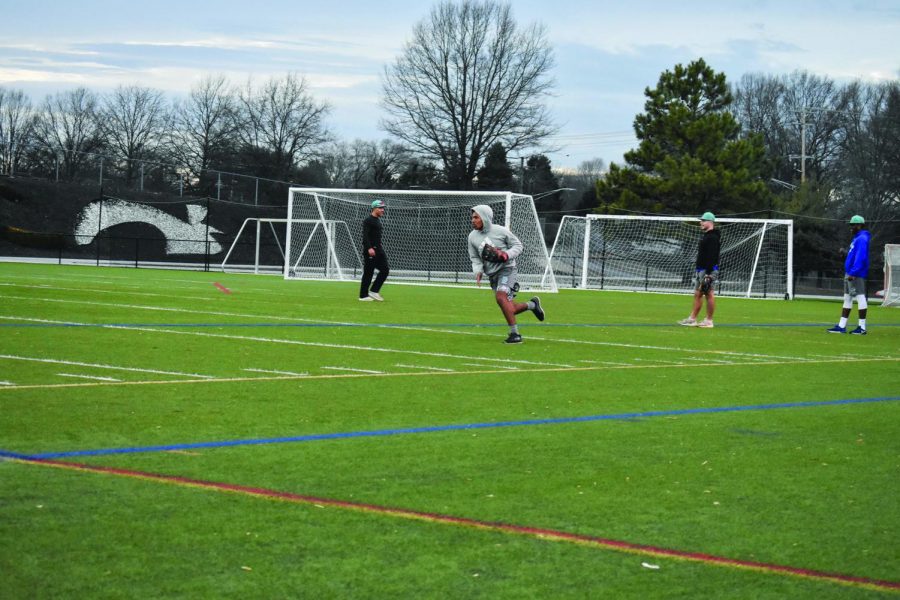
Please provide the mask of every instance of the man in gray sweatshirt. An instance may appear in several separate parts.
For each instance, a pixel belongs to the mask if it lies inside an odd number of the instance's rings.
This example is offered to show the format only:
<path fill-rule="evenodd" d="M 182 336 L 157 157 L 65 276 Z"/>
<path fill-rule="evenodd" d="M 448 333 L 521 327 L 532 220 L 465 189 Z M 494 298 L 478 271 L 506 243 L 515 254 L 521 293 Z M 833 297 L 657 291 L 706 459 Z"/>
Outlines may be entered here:
<path fill-rule="evenodd" d="M 527 303 L 514 302 L 515 293 L 518 289 L 516 259 L 524 249 L 522 242 L 506 227 L 493 223 L 493 211 L 488 205 L 478 205 L 472 208 L 471 217 L 473 230 L 468 234 L 468 251 L 477 283 L 480 287 L 483 274 L 488 276 L 498 304 L 509 326 L 509 334 L 504 342 L 509 344 L 522 343 L 522 338 L 517 329 L 516 315 L 526 310 L 531 310 L 539 321 L 544 321 L 544 316 L 539 297 L 534 297 Z"/>

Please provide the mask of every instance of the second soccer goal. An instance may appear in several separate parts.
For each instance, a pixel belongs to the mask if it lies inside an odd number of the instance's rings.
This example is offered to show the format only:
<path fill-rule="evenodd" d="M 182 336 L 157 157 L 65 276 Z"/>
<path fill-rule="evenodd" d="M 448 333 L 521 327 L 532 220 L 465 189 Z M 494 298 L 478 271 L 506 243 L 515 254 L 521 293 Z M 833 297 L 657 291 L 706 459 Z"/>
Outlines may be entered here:
<path fill-rule="evenodd" d="M 691 289 L 697 249 L 701 233 L 697 218 L 605 215 L 590 215 L 586 217 L 564 216 L 551 255 L 551 264 L 560 288 L 569 288 L 672 292 L 683 292 Z M 720 276 L 717 291 L 718 295 L 760 298 L 793 298 L 793 220 L 780 220 L 719 218 L 715 223 L 721 234 Z"/>

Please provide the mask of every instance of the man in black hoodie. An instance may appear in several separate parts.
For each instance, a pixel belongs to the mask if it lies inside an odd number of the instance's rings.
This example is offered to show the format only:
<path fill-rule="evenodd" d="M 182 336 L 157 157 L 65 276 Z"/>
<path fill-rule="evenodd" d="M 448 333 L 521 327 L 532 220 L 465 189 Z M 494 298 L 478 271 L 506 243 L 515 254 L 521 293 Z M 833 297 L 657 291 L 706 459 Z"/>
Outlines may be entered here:
<path fill-rule="evenodd" d="M 715 227 L 715 214 L 706 211 L 700 218 L 700 226 L 703 233 L 699 243 L 694 280 L 695 287 L 692 311 L 688 317 L 680 321 L 679 325 L 707 328 L 713 328 L 713 317 L 715 306 L 714 285 L 718 275 L 720 252 L 720 233 Z M 706 297 L 706 317 L 703 321 L 697 322 L 697 318 L 701 310 L 704 296 Z"/>
<path fill-rule="evenodd" d="M 362 226 L 363 239 L 362 243 L 364 264 L 359 296 L 359 301 L 384 301 L 379 291 L 387 278 L 390 270 L 386 254 L 382 245 L 382 224 L 380 220 L 385 214 L 385 203 L 381 200 L 374 200 L 371 204 L 370 215 L 364 219 Z M 373 285 L 372 280 L 376 268 L 378 273 Z"/>

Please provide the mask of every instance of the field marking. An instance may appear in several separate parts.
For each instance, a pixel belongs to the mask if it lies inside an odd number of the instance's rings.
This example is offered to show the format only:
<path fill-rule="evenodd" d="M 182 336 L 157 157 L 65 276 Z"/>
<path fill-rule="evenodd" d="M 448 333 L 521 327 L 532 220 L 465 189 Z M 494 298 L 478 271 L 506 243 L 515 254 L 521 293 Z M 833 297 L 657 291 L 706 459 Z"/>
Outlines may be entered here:
<path fill-rule="evenodd" d="M 0 359 L 24 361 L 85 367 L 101 369 L 125 371 L 130 372 L 147 373 L 206 379 L 214 379 L 213 376 L 199 374 L 138 368 L 95 363 L 91 363 L 58 359 L 54 359 L 0 354 Z"/>
<path fill-rule="evenodd" d="M 571 367 L 569 364 L 527 360 L 452 354 L 380 347 L 305 341 L 290 339 L 203 332 L 166 329 L 161 329 L 154 327 L 137 327 L 108 324 L 102 328 L 130 331 L 141 331 L 159 333 L 171 335 L 182 335 L 262 342 L 359 351 L 407 354 L 411 355 L 466 360 L 476 360 L 514 364 L 559 367 Z M 42 322 L 53 322 L 43 319 L 4 316 L 0 314 L 0 319 L 7 319 Z"/>
<path fill-rule="evenodd" d="M 122 454 L 149 453 L 174 450 L 185 450 L 307 442 L 341 439 L 384 437 L 403 435 L 520 427 L 555 425 L 654 418 L 669 418 L 689 415 L 726 413 L 863 404 L 900 401 L 900 396 L 881 397 L 764 404 L 676 409 L 550 418 L 470 423 L 375 430 L 364 430 L 267 438 L 245 439 L 135 447 L 129 447 L 37 453 L 30 454 L 27 458 L 40 459 L 51 459 Z"/>
<path fill-rule="evenodd" d="M 74 288 L 36 284 L 26 285 L 27 284 L 8 283 L 0 282 L 0 286 L 7 287 L 20 287 L 24 288 L 54 291 L 66 291 L 87 293 L 94 294 L 126 294 L 129 296 L 143 296 L 167 298 L 175 300 L 184 299 L 193 300 L 210 301 L 210 296 L 194 296 L 166 294 L 142 291 L 136 291 L 131 289 L 125 290 L 116 290 L 89 288 Z"/>
<path fill-rule="evenodd" d="M 519 370 L 518 367 L 509 366 L 491 365 L 482 364 L 476 363 L 461 363 L 465 366 L 472 366 L 482 368 L 495 368 L 509 370 Z"/>
<path fill-rule="evenodd" d="M 121 382 L 122 380 L 110 377 L 94 376 L 79 374 L 61 373 L 57 373 L 56 376 L 66 377 L 86 379 L 93 380 L 111 382 Z"/>
<path fill-rule="evenodd" d="M 216 383 L 242 383 L 267 381 L 271 382 L 300 380 L 339 379 L 370 377 L 410 377 L 492 375 L 510 375 L 510 368 L 492 364 L 493 369 L 502 370 L 486 370 L 443 372 L 430 371 L 424 372 L 387 372 L 379 374 L 347 374 L 295 376 L 248 377 L 213 378 L 209 379 L 126 381 L 118 383 L 31 384 L 6 386 L 0 387 L 1 393 L 12 390 L 27 390 L 84 387 L 147 385 L 170 385 Z M 639 365 L 631 364 L 559 368 L 555 367 L 520 369 L 512 368 L 516 374 L 578 372 L 636 369 L 678 369 L 716 367 L 726 368 L 730 367 L 761 366 L 807 365 L 885 362 L 900 362 L 900 357 L 879 358 L 859 357 L 860 358 L 811 361 L 806 361 L 799 364 L 792 360 L 759 362 L 737 362 L 726 365 L 720 363 L 664 364 L 649 364 Z"/>
<path fill-rule="evenodd" d="M 383 371 L 354 368 L 337 366 L 320 366 L 321 369 L 341 371 L 346 371 L 358 373 L 375 374 L 385 374 Z"/>
<path fill-rule="evenodd" d="M 453 369 L 429 366 L 411 365 L 397 363 L 393 366 L 401 368 L 406 368 L 421 369 L 433 371 L 448 372 L 455 372 L 455 370 Z"/>
<path fill-rule="evenodd" d="M 260 315 L 214 311 L 203 311 L 187 309 L 91 301 L 11 296 L 0 294 L 0 298 L 4 298 L 55 303 L 66 303 L 165 312 L 212 315 L 247 318 L 263 318 L 281 321 L 324 323 L 335 325 L 380 327 L 387 328 L 400 328 L 409 330 L 480 336 L 494 335 L 471 331 L 462 332 L 449 329 L 438 329 L 430 327 L 413 327 L 379 324 L 375 325 L 346 322 L 332 322 L 274 315 Z M 559 338 L 551 338 L 529 335 L 529 339 L 538 340 L 547 342 L 645 349 L 661 350 L 671 352 L 718 354 L 726 356 L 733 356 L 789 359 L 797 361 L 806 361 L 806 357 L 773 355 L 754 353 L 746 353 L 723 350 L 709 350 L 695 349 L 672 346 L 660 346 Z M 141 330 L 140 326 L 132 329 Z M 123 328 L 133 328 L 126 326 L 119 326 Z"/>
<path fill-rule="evenodd" d="M 377 515 L 530 537 L 555 542 L 565 542 L 643 556 L 700 563 L 705 565 L 748 570 L 774 575 L 780 575 L 884 591 L 900 590 L 900 582 L 874 579 L 840 573 L 833 573 L 792 566 L 719 556 L 697 551 L 688 551 L 545 528 L 488 521 L 471 518 L 354 501 L 335 499 L 228 483 L 200 480 L 179 476 L 68 462 L 14 458 L 17 463 L 122 477 L 211 491 L 236 494 L 262 499 L 319 507 L 328 507 Z"/>
<path fill-rule="evenodd" d="M 14 383 L 7 381 L 0 381 L 0 386 L 10 386 L 15 385 Z"/>
<path fill-rule="evenodd" d="M 269 374 L 286 375 L 290 376 L 303 377 L 308 376 L 308 373 L 299 373 L 287 371 L 275 370 L 271 370 L 252 368 L 243 368 L 242 371 L 264 373 Z"/>

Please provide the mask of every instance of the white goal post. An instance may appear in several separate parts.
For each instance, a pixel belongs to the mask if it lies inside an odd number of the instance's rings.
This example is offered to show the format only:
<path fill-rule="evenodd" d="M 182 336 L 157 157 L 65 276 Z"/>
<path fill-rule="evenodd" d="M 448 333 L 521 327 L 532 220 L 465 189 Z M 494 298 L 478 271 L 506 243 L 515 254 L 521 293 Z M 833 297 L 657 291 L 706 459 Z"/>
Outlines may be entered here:
<path fill-rule="evenodd" d="M 384 200 L 386 207 L 383 223 L 383 241 L 390 265 L 390 282 L 426 285 L 464 286 L 475 285 L 467 245 L 467 237 L 471 229 L 471 207 L 484 203 L 493 209 L 495 223 L 509 227 L 524 244 L 524 252 L 516 259 L 519 281 L 524 290 L 557 291 L 555 279 L 549 268 L 550 259 L 531 196 L 505 192 L 417 191 L 310 188 L 291 188 L 289 194 L 284 271 L 285 279 L 357 280 L 361 277 L 362 237 L 362 222 L 370 214 L 372 200 Z"/>
<path fill-rule="evenodd" d="M 623 290 L 662 292 L 682 292 L 693 290 L 692 279 L 701 232 L 697 217 L 670 217 L 603 215 L 591 215 L 584 217 L 564 216 L 551 253 L 551 266 L 560 288 Z M 720 295 L 759 298 L 793 298 L 793 220 L 718 218 L 715 223 L 721 234 L 720 274 L 716 292 Z"/>
<path fill-rule="evenodd" d="M 886 244 L 884 250 L 884 294 L 882 304 L 883 307 L 900 306 L 900 244 Z"/>
<path fill-rule="evenodd" d="M 244 220 L 222 263 L 221 267 L 223 272 L 241 272 L 248 271 L 252 268 L 253 273 L 257 274 L 261 271 L 283 273 L 286 265 L 286 256 L 279 235 L 287 241 L 288 235 L 285 231 L 285 227 L 280 227 L 277 231 L 275 225 L 288 225 L 289 219 L 282 218 L 251 218 Z M 337 236 L 336 231 L 342 231 L 346 234 L 349 230 L 346 223 L 338 221 L 328 221 L 304 219 L 293 219 L 291 224 L 299 230 L 308 230 L 311 239 L 320 227 L 330 232 L 332 238 Z M 272 265 L 270 261 L 261 263 L 261 242 L 264 230 L 263 224 L 267 225 L 273 237 L 280 259 L 276 265 Z M 242 241 L 250 235 L 243 235 L 249 223 L 255 223 L 255 229 L 253 262 L 249 263 L 245 253 L 238 252 L 238 258 L 233 258 L 235 251 L 240 245 L 250 243 Z M 325 257 L 324 266 L 325 271 L 333 268 L 337 261 L 336 255 L 332 252 Z M 307 248 L 302 248 L 298 258 L 302 260 Z M 360 261 L 357 266 L 362 266 Z M 276 258 L 270 254 L 270 258 Z"/>

